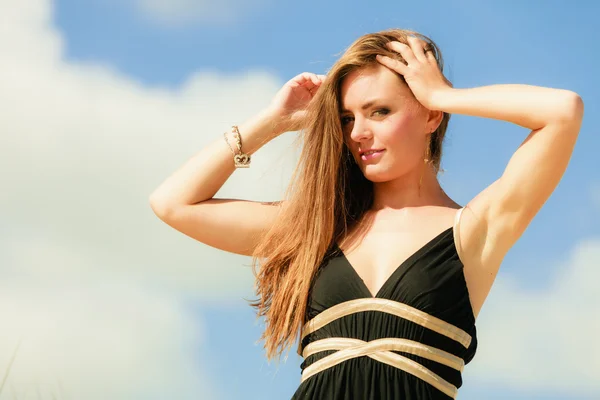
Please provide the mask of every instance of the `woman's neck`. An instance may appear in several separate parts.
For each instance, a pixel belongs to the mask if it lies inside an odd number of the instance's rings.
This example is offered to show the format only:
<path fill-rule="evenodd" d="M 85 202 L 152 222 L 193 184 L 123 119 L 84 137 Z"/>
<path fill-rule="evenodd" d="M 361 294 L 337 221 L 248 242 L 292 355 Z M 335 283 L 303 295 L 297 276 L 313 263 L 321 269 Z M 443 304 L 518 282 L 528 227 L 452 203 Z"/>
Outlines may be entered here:
<path fill-rule="evenodd" d="M 422 180 L 420 184 L 420 170 L 414 173 L 410 173 L 391 181 L 374 183 L 373 187 L 374 193 L 374 199 L 371 211 L 378 211 L 386 209 L 398 209 L 427 206 L 446 206 L 451 207 L 457 205 L 443 190 L 432 168 L 428 165 L 423 172 Z"/>

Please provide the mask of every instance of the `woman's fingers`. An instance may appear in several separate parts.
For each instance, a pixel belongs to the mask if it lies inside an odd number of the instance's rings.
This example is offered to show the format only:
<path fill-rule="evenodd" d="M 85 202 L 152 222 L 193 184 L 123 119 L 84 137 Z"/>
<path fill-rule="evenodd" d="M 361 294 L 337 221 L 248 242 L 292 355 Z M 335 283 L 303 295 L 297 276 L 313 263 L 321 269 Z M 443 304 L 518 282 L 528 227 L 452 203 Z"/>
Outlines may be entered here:
<path fill-rule="evenodd" d="M 386 44 L 389 49 L 397 52 L 401 54 L 403 58 L 407 63 L 409 65 L 416 62 L 417 60 L 410 46 L 404 43 L 402 43 L 397 41 L 393 41 Z"/>
<path fill-rule="evenodd" d="M 427 58 L 425 54 L 424 49 L 426 42 L 416 37 L 412 36 L 408 36 L 407 39 L 410 45 L 411 50 L 415 57 L 415 58 L 421 62 L 426 62 Z"/>
<path fill-rule="evenodd" d="M 304 72 L 299 74 L 293 78 L 288 82 L 288 86 L 294 89 L 298 88 L 302 88 L 308 91 L 308 92 L 312 97 L 324 81 L 326 77 L 325 75 L 318 75 L 314 73 L 308 72 Z"/>
<path fill-rule="evenodd" d="M 318 86 L 322 83 L 325 78 L 325 75 L 318 75 L 314 73 L 305 72 L 298 75 L 291 80 L 293 81 L 300 85 L 306 85 L 307 83 L 311 83 L 316 86 Z"/>
<path fill-rule="evenodd" d="M 312 96 L 314 95 L 324 81 L 324 75 L 319 75 L 312 73 L 304 73 L 299 75 L 302 82 L 300 86 L 304 87 Z"/>
<path fill-rule="evenodd" d="M 293 82 L 294 81 L 301 85 L 308 83 L 306 82 L 311 82 L 316 84 L 317 80 L 315 74 L 307 72 L 305 72 L 300 74 L 293 78 Z"/>
<path fill-rule="evenodd" d="M 408 69 L 407 65 L 396 59 L 391 58 L 387 56 L 381 55 L 376 56 L 377 61 L 394 71 L 404 76 L 408 72 L 407 69 Z"/>

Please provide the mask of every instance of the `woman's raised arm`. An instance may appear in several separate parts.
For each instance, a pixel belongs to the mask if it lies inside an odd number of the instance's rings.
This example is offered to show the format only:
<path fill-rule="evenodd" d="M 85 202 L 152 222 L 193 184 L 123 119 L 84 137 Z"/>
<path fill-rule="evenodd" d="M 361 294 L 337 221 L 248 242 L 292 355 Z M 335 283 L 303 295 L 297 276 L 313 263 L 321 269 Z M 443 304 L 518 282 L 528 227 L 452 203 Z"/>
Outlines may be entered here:
<path fill-rule="evenodd" d="M 233 155 L 224 138 L 220 136 L 188 161 L 159 186 L 150 196 L 150 205 L 155 214 L 163 221 L 175 229 L 201 242 L 216 248 L 238 254 L 251 255 L 262 234 L 270 228 L 280 209 L 281 202 L 269 203 L 241 200 L 213 198 L 235 170 Z M 269 106 L 238 127 L 242 141 L 242 152 L 251 155 L 268 142 L 284 132 L 297 129 L 301 127 L 306 107 L 323 81 L 324 76 L 308 73 L 303 73 L 288 81 L 277 94 Z M 231 146 L 235 149 L 234 138 L 229 135 Z"/>

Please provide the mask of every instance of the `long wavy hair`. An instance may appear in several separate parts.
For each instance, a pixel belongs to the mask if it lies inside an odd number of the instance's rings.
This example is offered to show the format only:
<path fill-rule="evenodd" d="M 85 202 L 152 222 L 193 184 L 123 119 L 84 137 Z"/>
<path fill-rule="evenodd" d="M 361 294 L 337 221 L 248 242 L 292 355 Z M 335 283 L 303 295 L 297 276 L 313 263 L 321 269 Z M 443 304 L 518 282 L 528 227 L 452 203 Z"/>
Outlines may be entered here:
<path fill-rule="evenodd" d="M 270 360 L 292 347 L 307 319 L 306 312 L 312 282 L 325 257 L 370 208 L 373 201 L 373 183 L 365 178 L 345 143 L 340 120 L 341 88 L 344 78 L 353 71 L 379 64 L 375 57 L 381 53 L 406 63 L 399 54 L 388 49 L 385 44 L 391 41 L 398 41 L 408 44 L 407 36 L 414 35 L 425 41 L 435 57 L 439 67 L 443 73 L 443 59 L 438 46 L 428 37 L 410 30 L 391 29 L 365 35 L 356 40 L 330 69 L 325 80 L 308 106 L 305 127 L 298 137 L 303 143 L 299 161 L 285 194 L 277 220 L 267 233 L 261 237 L 252 257 L 252 269 L 256 279 L 255 288 L 258 299 L 249 303 L 257 309 L 257 318 L 265 317 L 265 328 L 260 340 L 265 340 L 266 359 Z M 429 159 L 436 174 L 439 170 L 442 152 L 442 145 L 450 115 L 444 113 L 441 123 L 431 135 L 428 151 Z"/>

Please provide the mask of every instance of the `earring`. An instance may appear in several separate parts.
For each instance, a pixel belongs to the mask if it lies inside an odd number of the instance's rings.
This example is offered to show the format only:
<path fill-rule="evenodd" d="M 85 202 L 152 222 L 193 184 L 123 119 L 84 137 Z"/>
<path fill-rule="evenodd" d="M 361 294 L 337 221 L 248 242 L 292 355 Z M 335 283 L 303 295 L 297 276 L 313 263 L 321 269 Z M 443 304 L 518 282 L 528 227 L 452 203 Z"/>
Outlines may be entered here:
<path fill-rule="evenodd" d="M 430 148 L 431 144 L 431 135 L 430 137 L 430 141 L 429 139 L 426 148 L 424 161 L 425 163 L 429 163 L 431 160 L 430 161 L 431 152 Z"/>
<path fill-rule="evenodd" d="M 425 165 L 422 169 L 419 182 L 418 191 L 420 197 L 420 191 L 422 184 L 423 172 L 426 168 L 426 165 L 430 163 L 431 151 L 430 152 L 431 142 L 431 132 L 430 131 L 429 135 L 429 139 L 427 142 L 424 161 Z"/>

